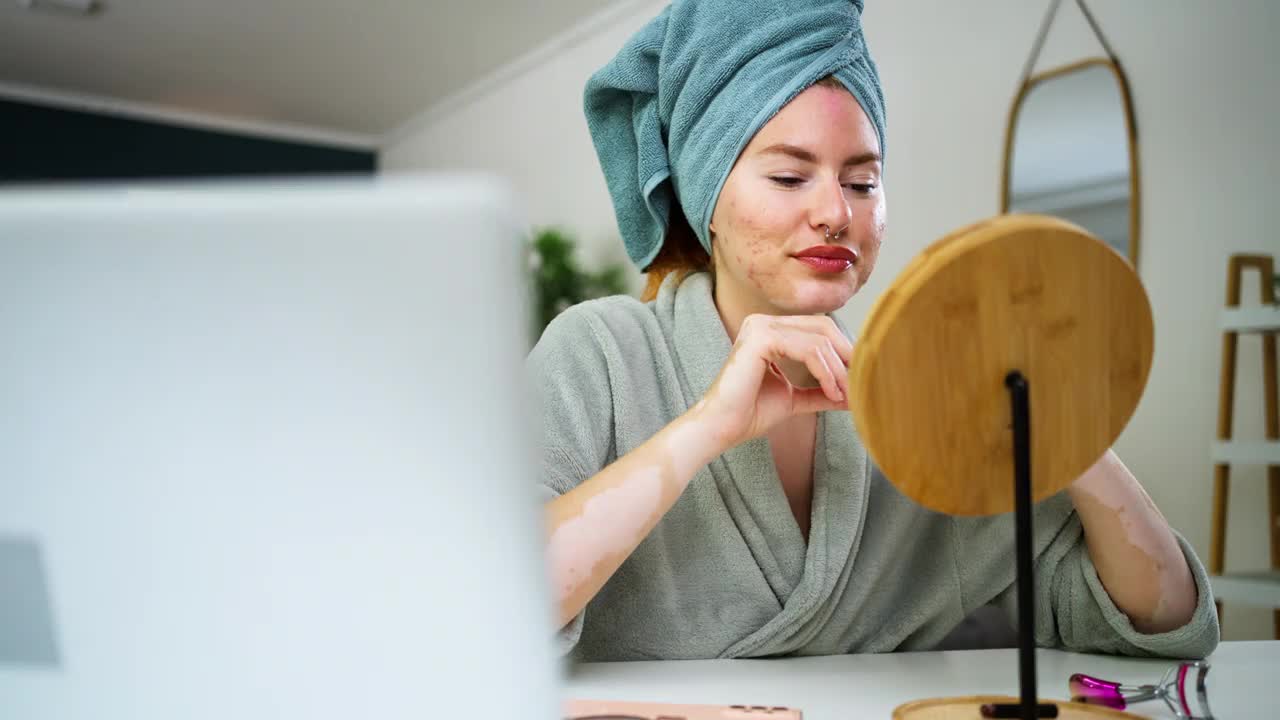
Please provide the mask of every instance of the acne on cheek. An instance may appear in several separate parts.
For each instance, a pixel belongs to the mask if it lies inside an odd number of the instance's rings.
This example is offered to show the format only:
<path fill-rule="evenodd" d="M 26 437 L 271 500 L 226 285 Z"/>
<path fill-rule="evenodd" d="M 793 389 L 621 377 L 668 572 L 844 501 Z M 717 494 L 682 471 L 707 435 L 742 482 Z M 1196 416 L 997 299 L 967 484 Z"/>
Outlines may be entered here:
<path fill-rule="evenodd" d="M 758 262 L 760 257 L 777 251 L 777 243 L 769 238 L 766 234 L 753 228 L 753 232 L 748 237 L 747 243 L 750 254 L 748 261 L 748 277 L 752 279 L 757 288 L 763 290 L 767 281 L 778 274 L 777 268 L 770 269 L 769 263 Z"/>
<path fill-rule="evenodd" d="M 756 266 L 754 262 L 745 260 L 743 255 L 740 253 L 734 253 L 735 260 L 738 267 L 742 267 L 748 280 L 754 281 L 756 277 Z"/>
<path fill-rule="evenodd" d="M 634 471 L 617 486 L 599 493 L 584 504 L 579 515 L 561 524 L 550 538 L 547 551 L 556 593 L 560 601 L 570 599 L 588 583 L 596 566 L 605 560 L 620 553 L 625 554 L 641 540 L 660 508 L 664 486 L 674 480 L 671 467 L 647 466 Z"/>
<path fill-rule="evenodd" d="M 877 203 L 876 208 L 869 214 L 866 227 L 876 236 L 878 240 L 882 239 L 887 225 L 886 218 L 885 205 L 882 201 Z"/>

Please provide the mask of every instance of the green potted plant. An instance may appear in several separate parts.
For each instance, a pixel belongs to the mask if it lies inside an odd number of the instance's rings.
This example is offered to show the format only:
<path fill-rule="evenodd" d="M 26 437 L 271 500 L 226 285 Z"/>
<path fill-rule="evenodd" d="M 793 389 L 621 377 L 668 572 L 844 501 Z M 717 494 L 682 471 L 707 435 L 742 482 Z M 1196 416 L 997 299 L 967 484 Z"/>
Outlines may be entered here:
<path fill-rule="evenodd" d="M 572 305 L 591 299 L 626 293 L 625 269 L 619 264 L 612 264 L 596 272 L 585 271 L 578 263 L 575 254 L 577 243 L 567 231 L 557 228 L 545 228 L 534 231 L 530 249 L 530 265 L 534 298 L 534 327 L 533 336 L 535 342 L 554 317 Z"/>

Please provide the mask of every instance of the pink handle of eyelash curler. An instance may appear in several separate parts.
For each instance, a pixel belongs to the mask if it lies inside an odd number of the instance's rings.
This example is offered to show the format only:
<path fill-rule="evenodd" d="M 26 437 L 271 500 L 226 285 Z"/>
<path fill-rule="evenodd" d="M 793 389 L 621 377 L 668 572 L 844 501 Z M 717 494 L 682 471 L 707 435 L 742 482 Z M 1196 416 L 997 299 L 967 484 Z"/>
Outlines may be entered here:
<path fill-rule="evenodd" d="M 1125 699 L 1121 693 L 1119 684 L 1077 673 L 1072 675 L 1069 679 L 1069 687 L 1073 701 L 1108 707 L 1119 710 L 1125 709 L 1126 705 Z"/>
<path fill-rule="evenodd" d="M 1188 665 L 1184 663 L 1179 668 L 1177 678 L 1178 699 L 1183 711 L 1189 717 L 1193 716 L 1187 702 L 1187 690 L 1185 683 L 1188 669 Z"/>

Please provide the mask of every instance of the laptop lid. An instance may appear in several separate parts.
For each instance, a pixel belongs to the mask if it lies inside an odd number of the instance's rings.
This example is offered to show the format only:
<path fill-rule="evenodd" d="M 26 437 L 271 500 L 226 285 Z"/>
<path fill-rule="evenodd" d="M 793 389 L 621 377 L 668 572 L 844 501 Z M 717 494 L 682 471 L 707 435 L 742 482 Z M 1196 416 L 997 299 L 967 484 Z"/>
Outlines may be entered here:
<path fill-rule="evenodd" d="M 504 187 L 476 177 L 8 191 L 0 196 L 0 587 L 18 592 L 0 606 L 0 714 L 7 718 L 385 718 L 552 717 L 556 714 L 551 605 L 546 595 L 521 369 L 530 325 L 524 317 L 522 226 Z"/>

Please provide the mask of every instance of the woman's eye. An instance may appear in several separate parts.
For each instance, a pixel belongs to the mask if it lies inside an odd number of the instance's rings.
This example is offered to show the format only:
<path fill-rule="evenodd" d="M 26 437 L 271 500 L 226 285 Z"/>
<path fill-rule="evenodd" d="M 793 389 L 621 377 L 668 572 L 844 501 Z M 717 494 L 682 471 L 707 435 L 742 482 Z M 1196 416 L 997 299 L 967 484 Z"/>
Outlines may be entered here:
<path fill-rule="evenodd" d="M 870 184 L 851 183 L 844 186 L 863 195 L 870 193 L 876 189 L 876 185 Z"/>
<path fill-rule="evenodd" d="M 770 180 L 781 187 L 793 188 L 799 185 L 804 181 L 800 178 L 783 176 L 771 176 Z"/>

